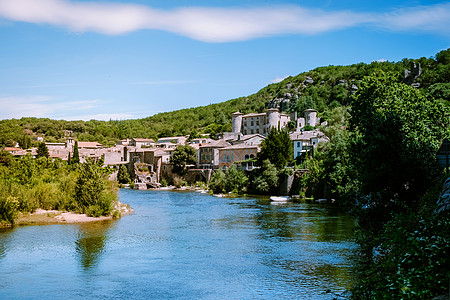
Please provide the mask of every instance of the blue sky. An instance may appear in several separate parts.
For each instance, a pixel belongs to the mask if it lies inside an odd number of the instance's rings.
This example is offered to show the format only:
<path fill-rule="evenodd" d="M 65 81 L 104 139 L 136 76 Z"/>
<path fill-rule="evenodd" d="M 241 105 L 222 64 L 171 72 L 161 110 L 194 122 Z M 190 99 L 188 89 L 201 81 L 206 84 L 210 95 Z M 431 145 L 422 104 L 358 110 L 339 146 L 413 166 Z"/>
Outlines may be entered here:
<path fill-rule="evenodd" d="M 254 93 L 268 84 L 320 66 L 343 65 L 380 60 L 398 61 L 404 58 L 430 57 L 450 46 L 450 1 L 343 1 L 325 0 L 269 1 L 199 0 L 195 1 L 117 0 L 101 1 L 83 0 L 0 0 L 0 119 L 27 117 L 40 117 L 71 120 L 142 118 L 161 112 L 211 104 Z"/>

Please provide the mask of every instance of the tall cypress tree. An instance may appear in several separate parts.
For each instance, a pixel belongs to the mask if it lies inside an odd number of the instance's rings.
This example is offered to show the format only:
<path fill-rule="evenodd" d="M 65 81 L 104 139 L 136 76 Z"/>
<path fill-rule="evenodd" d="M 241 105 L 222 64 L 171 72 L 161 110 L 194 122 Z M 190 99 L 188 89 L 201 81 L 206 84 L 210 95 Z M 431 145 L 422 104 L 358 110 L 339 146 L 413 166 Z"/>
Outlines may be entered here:
<path fill-rule="evenodd" d="M 43 142 L 38 145 L 37 153 L 37 157 L 47 157 L 48 159 L 49 155 L 48 149 L 45 144 L 45 142 L 44 144 Z"/>
<path fill-rule="evenodd" d="M 78 141 L 75 141 L 75 143 L 73 153 L 73 158 L 71 159 L 71 163 L 73 164 L 80 163 L 79 153 L 78 148 Z"/>

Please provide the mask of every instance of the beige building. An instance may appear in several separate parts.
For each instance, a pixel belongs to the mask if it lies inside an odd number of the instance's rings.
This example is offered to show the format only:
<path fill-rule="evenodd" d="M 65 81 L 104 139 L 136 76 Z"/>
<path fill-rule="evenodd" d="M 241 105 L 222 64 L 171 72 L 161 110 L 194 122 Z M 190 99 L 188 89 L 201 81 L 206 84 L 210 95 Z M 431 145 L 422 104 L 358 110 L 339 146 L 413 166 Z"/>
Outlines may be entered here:
<path fill-rule="evenodd" d="M 184 136 L 179 136 L 177 137 L 169 137 L 159 138 L 157 142 L 158 144 L 171 143 L 179 145 L 185 145 L 186 143 L 187 138 Z"/>
<path fill-rule="evenodd" d="M 129 141 L 129 145 L 132 146 L 137 147 L 135 148 L 151 147 L 155 145 L 155 141 L 151 139 L 135 138 L 134 138 Z"/>
<path fill-rule="evenodd" d="M 199 154 L 198 167 L 201 169 L 217 169 L 219 166 L 219 149 L 231 146 L 231 144 L 223 140 L 219 140 L 208 144 L 203 145 L 199 147 Z"/>
<path fill-rule="evenodd" d="M 259 147 L 256 145 L 250 145 L 242 143 L 219 149 L 219 169 L 223 170 L 227 170 L 230 166 L 234 164 L 241 168 L 245 170 L 251 170 L 254 168 L 253 159 L 255 159 L 257 154 L 259 151 Z"/>

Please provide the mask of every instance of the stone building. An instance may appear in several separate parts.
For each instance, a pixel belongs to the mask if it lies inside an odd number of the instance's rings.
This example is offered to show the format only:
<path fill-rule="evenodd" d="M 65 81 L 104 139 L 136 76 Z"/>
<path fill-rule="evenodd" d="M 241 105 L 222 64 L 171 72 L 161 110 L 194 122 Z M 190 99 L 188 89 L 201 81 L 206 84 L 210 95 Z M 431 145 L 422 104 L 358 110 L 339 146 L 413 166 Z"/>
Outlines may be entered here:
<path fill-rule="evenodd" d="M 255 113 L 245 114 L 238 112 L 232 113 L 232 132 L 235 136 L 240 134 L 245 135 L 258 134 L 267 135 L 271 128 L 281 129 L 287 126 L 290 121 L 294 121 L 296 125 L 296 131 L 300 131 L 300 129 L 307 125 L 314 127 L 319 124 L 319 120 L 317 117 L 317 111 L 314 109 L 308 109 L 304 111 L 304 117 L 297 117 L 297 113 L 288 114 L 279 112 L 277 108 L 266 109 L 265 113 Z"/>

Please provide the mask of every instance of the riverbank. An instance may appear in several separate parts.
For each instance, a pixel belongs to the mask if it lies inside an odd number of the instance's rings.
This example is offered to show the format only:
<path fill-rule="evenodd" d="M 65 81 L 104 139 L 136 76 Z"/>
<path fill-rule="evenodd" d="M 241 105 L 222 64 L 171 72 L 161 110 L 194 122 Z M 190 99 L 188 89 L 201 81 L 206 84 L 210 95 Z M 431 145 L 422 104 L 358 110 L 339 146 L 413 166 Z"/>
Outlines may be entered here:
<path fill-rule="evenodd" d="M 114 210 L 119 212 L 121 214 L 112 214 L 108 216 L 90 217 L 85 214 L 81 214 L 72 212 L 68 212 L 55 210 L 50 210 L 38 209 L 32 213 L 19 213 L 19 215 L 15 222 L 14 226 L 46 225 L 61 224 L 73 224 L 95 222 L 117 219 L 123 216 L 129 215 L 134 212 L 132 208 L 125 204 L 118 202 L 114 209 Z M 0 228 L 10 227 L 10 224 L 0 224 Z"/>

